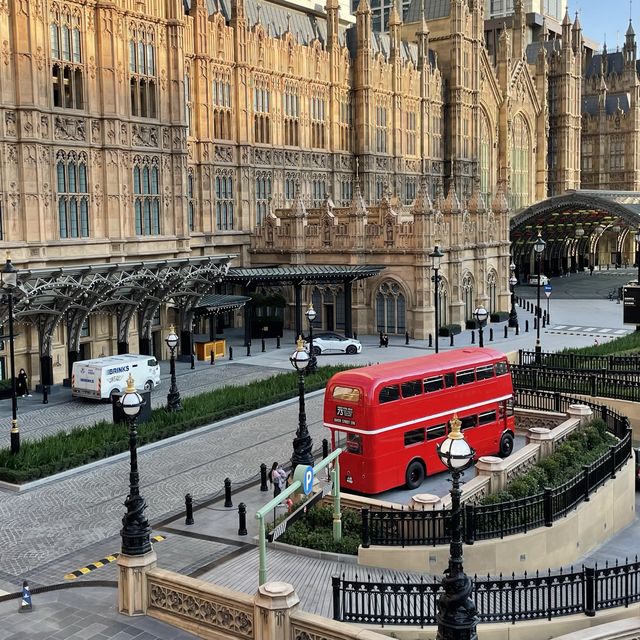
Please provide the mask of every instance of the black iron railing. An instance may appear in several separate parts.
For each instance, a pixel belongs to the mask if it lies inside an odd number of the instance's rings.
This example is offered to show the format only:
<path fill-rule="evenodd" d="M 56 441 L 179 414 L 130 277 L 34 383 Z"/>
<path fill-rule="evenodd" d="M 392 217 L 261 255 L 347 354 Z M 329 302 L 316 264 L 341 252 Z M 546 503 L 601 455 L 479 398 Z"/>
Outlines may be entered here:
<path fill-rule="evenodd" d="M 640 600 L 640 564 L 636 556 L 635 562 L 601 568 L 596 567 L 584 567 L 579 571 L 539 574 L 505 578 L 473 578 L 474 598 L 480 623 L 515 622 L 522 620 L 549 619 L 555 617 L 582 613 L 593 617 L 597 611 L 630 604 Z M 333 597 L 333 619 L 342 621 L 385 626 L 397 624 L 423 626 L 436 624 L 437 604 L 442 591 L 439 579 L 425 579 L 401 581 L 376 581 L 369 576 L 365 579 L 347 579 L 344 575 L 332 577 Z"/>
<path fill-rule="evenodd" d="M 596 417 L 602 417 L 609 431 L 619 438 L 618 442 L 598 459 L 589 465 L 585 465 L 579 474 L 556 488 L 548 488 L 535 495 L 520 499 L 488 505 L 465 505 L 462 516 L 465 544 L 473 544 L 475 540 L 494 539 L 525 532 L 541 526 L 552 526 L 554 521 L 566 516 L 610 478 L 626 463 L 632 453 L 631 431 L 627 418 L 605 407 L 558 394 L 546 394 L 532 390 L 517 390 L 517 405 L 547 410 L 564 411 L 572 404 L 580 403 L 590 406 Z M 373 511 L 365 507 L 362 511 L 362 546 L 366 548 L 372 545 L 391 546 L 434 546 L 448 543 L 450 539 L 450 511 L 440 509 L 406 510 L 381 509 Z"/>
<path fill-rule="evenodd" d="M 535 351 L 519 350 L 519 364 L 526 366 L 532 365 L 569 370 L 603 370 L 623 372 L 624 371 L 640 373 L 640 356 L 629 356 L 607 355 L 603 356 L 566 353 L 542 352 L 537 360 Z"/>

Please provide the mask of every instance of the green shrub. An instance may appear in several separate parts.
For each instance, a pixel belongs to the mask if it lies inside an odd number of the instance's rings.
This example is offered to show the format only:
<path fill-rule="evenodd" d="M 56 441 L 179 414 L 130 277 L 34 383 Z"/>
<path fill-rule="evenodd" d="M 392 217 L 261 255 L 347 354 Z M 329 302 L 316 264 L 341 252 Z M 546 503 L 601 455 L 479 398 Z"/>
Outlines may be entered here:
<path fill-rule="evenodd" d="M 637 331 L 601 344 L 577 348 L 566 348 L 558 353 L 571 353 L 585 355 L 609 355 L 613 354 L 622 355 L 632 355 L 640 353 L 640 332 Z"/>
<path fill-rule="evenodd" d="M 474 318 L 470 320 L 466 320 L 465 324 L 465 328 L 473 330 L 477 329 L 477 322 Z"/>
<path fill-rule="evenodd" d="M 460 334 L 462 330 L 461 325 L 457 324 L 448 324 L 440 327 L 439 330 L 439 336 L 446 337 L 448 336 Z"/>
<path fill-rule="evenodd" d="M 503 311 L 498 311 L 500 312 L 495 312 L 490 314 L 490 321 L 493 322 L 503 322 L 508 320 L 509 316 L 509 312 Z"/>

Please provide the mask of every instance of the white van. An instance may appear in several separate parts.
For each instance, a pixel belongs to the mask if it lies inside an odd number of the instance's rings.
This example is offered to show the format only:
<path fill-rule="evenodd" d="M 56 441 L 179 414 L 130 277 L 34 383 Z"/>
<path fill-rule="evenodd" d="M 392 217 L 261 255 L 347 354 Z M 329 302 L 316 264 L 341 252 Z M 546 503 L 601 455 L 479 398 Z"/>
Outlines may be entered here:
<path fill-rule="evenodd" d="M 133 376 L 136 389 L 151 390 L 160 384 L 160 367 L 155 357 L 136 354 L 122 354 L 75 362 L 72 371 L 72 396 L 99 400 L 106 399 L 111 399 L 112 395 L 122 393 L 126 389 L 129 373 Z"/>

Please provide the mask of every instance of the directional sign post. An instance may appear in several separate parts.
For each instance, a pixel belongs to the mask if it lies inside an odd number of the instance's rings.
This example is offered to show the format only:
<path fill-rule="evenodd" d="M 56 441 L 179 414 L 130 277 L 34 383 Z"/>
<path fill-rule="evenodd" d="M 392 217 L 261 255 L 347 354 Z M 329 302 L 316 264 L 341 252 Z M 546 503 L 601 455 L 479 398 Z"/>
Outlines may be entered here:
<path fill-rule="evenodd" d="M 544 293 L 547 299 L 547 323 L 549 320 L 550 315 L 549 310 L 549 301 L 552 291 L 552 286 L 549 282 L 548 284 L 544 285 Z"/>

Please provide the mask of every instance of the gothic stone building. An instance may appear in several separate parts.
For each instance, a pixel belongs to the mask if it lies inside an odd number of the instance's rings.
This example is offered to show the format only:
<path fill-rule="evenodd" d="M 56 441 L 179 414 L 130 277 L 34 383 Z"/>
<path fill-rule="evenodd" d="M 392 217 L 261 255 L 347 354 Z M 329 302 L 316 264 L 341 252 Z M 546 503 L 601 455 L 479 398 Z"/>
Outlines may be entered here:
<path fill-rule="evenodd" d="M 525 43 L 522 4 L 517 1 L 513 28 L 502 30 L 495 64 L 489 59 L 483 38 L 484 3 L 480 0 L 413 1 L 404 23 L 395 9 L 390 13 L 388 34 L 374 33 L 368 0 L 360 0 L 353 26 L 341 21 L 339 0 L 328 0 L 324 11 L 256 0 L 10 0 L 0 0 L 0 217 L 2 241 L 19 269 L 222 254 L 237 254 L 235 265 L 288 264 L 379 264 L 387 267 L 380 277 L 359 285 L 354 295 L 355 328 L 359 333 L 383 330 L 425 337 L 434 327 L 433 287 L 428 255 L 436 244 L 444 251 L 441 322 L 464 323 L 480 302 L 493 311 L 508 309 L 509 211 L 578 184 L 581 31 L 566 20 L 559 52 L 542 47 L 533 58 Z M 90 317 L 85 355 L 115 352 L 114 319 Z M 319 304 L 322 326 L 341 328 L 340 289 L 307 291 Z M 34 340 L 27 326 L 19 344 L 19 362 L 37 377 L 37 359 L 28 348 Z M 65 342 L 63 327 L 54 334 L 54 349 Z M 156 321 L 166 327 L 168 315 L 163 308 Z"/>

